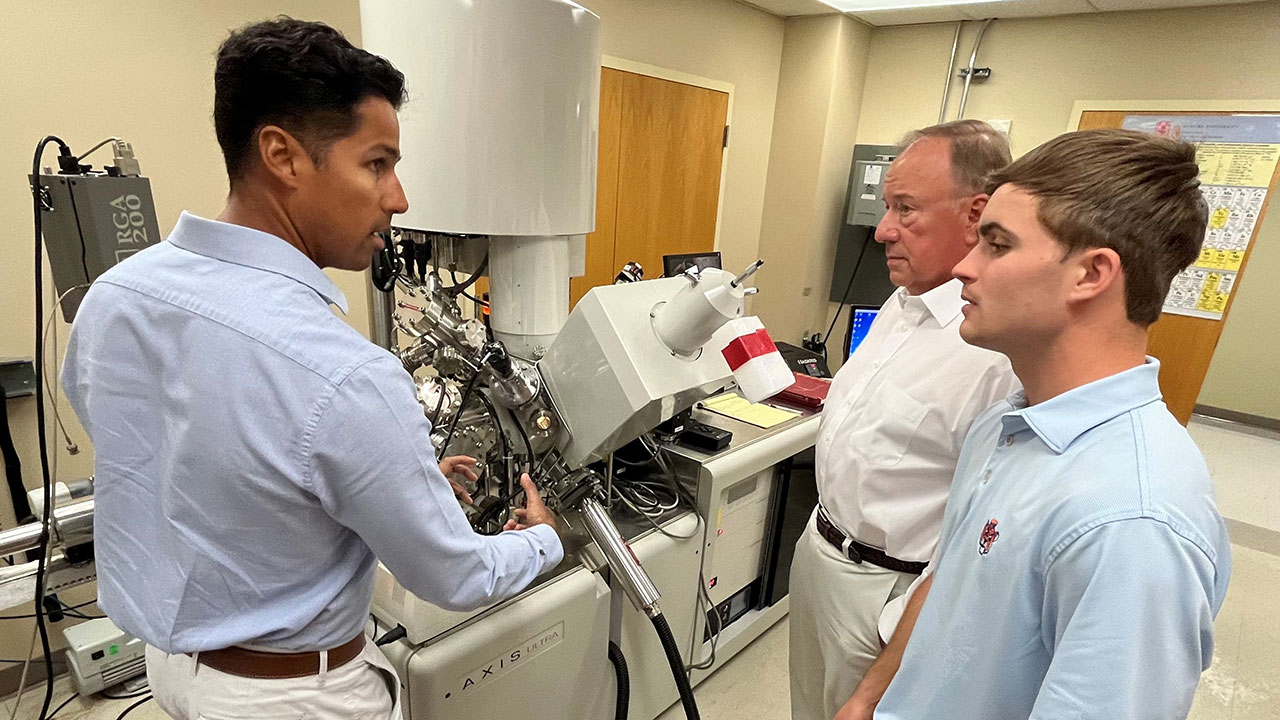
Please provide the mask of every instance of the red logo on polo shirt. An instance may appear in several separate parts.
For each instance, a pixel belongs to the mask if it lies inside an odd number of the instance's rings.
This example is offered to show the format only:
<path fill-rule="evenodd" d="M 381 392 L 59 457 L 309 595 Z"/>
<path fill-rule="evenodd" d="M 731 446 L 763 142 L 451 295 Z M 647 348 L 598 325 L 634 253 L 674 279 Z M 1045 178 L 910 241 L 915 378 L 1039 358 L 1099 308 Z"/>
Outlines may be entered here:
<path fill-rule="evenodd" d="M 993 544 L 998 538 L 1000 534 L 996 529 L 998 522 L 996 519 L 990 519 L 986 524 L 980 536 L 979 549 L 979 554 L 984 555 L 988 554 Z"/>

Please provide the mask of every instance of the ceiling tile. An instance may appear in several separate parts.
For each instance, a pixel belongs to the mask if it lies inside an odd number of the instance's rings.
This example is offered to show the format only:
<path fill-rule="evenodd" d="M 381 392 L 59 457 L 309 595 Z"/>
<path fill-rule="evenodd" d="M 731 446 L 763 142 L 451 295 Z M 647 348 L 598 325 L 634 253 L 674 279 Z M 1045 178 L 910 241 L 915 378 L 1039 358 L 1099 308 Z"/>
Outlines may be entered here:
<path fill-rule="evenodd" d="M 778 16 L 787 17 L 805 15 L 830 14 L 837 12 L 835 9 L 818 0 L 739 0 L 739 1 Z"/>
<path fill-rule="evenodd" d="M 1095 11 L 1089 0 L 1008 0 L 999 2 L 984 2 L 957 6 L 967 17 L 975 19 L 1029 17 L 1090 13 Z"/>
<path fill-rule="evenodd" d="M 969 19 L 963 13 L 959 6 L 929 7 L 850 13 L 856 17 L 872 25 L 878 26 L 944 22 Z"/>

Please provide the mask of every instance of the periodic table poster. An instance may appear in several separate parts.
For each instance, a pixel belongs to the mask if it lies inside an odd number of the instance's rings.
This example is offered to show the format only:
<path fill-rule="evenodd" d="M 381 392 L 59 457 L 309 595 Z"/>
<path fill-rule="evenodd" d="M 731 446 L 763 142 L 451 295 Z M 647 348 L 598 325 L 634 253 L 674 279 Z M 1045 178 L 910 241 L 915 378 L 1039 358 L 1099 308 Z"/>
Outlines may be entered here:
<path fill-rule="evenodd" d="M 1196 143 L 1202 193 L 1209 207 L 1209 218 L 1201 254 L 1194 264 L 1174 278 L 1163 312 L 1221 320 L 1249 245 L 1252 241 L 1280 155 L 1280 116 L 1257 115 L 1191 116 L 1128 115 L 1122 127 Z"/>

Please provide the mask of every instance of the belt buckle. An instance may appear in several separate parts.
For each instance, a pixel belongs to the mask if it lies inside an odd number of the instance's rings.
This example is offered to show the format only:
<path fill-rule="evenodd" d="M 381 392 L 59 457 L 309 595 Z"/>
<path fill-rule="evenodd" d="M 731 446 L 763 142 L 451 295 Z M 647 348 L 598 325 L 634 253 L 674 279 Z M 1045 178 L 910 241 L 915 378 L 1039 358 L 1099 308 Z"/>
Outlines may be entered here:
<path fill-rule="evenodd" d="M 846 536 L 842 544 L 842 552 L 852 561 L 856 564 L 861 564 L 864 560 L 859 552 L 853 545 L 852 538 Z"/>

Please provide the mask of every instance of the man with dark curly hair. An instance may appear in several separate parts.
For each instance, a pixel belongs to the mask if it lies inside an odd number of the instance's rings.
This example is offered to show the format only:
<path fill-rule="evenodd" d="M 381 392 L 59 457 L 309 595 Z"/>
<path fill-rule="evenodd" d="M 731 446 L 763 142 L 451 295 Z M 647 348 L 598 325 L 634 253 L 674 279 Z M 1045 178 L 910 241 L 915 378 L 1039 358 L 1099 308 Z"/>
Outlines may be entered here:
<path fill-rule="evenodd" d="M 168 239 L 105 272 L 89 291 L 75 324 L 64 370 L 66 391 L 95 446 L 96 500 L 95 536 L 101 606 L 122 629 L 147 642 L 147 672 L 158 704 L 174 718 L 399 718 L 399 683 L 389 663 L 363 636 L 379 560 L 413 593 L 444 608 L 469 610 L 514 595 L 564 555 L 551 516 L 525 476 L 528 503 L 500 536 L 474 534 L 444 475 L 475 462 L 453 457 L 438 465 L 412 381 L 394 355 L 372 344 L 334 315 L 329 306 L 346 311 L 346 299 L 321 268 L 364 270 L 381 244 L 378 234 L 409 206 L 394 169 L 399 158 L 398 109 L 404 99 L 404 78 L 388 61 L 352 46 L 340 33 L 324 24 L 281 18 L 236 30 L 220 47 L 216 62 L 214 122 L 231 186 L 226 208 L 215 221 L 184 213 Z"/>

